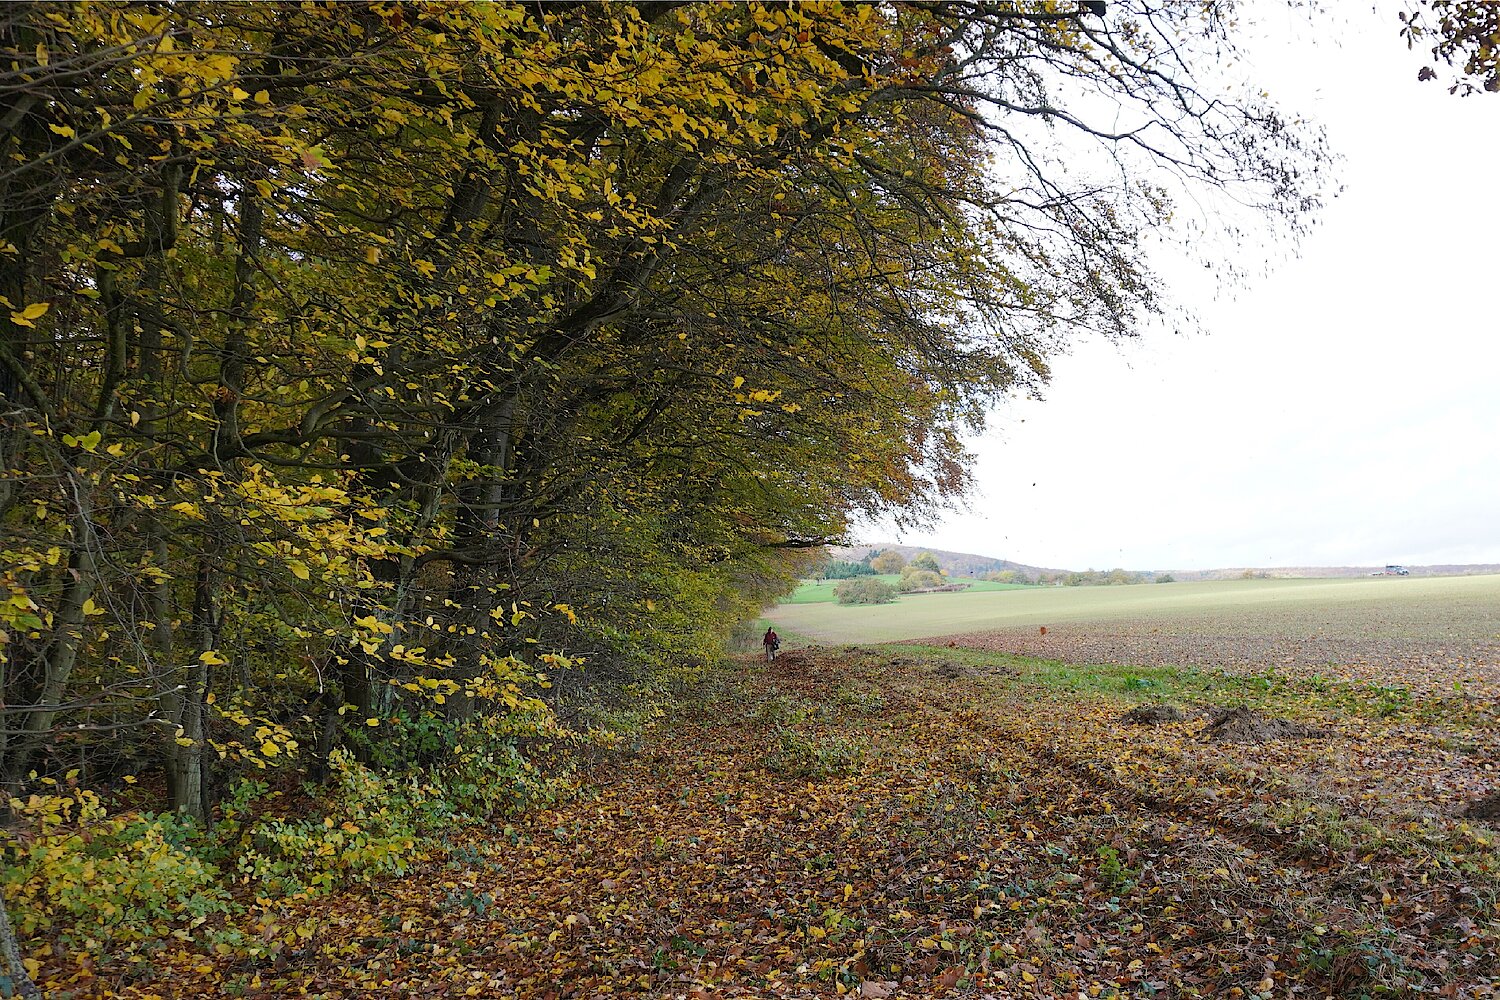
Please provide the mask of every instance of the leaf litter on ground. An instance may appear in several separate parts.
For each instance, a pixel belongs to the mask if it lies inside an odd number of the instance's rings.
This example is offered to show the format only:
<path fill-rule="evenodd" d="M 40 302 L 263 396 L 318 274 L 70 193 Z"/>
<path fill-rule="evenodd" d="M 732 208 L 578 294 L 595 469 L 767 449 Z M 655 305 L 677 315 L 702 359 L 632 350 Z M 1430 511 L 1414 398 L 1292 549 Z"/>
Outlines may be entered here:
<path fill-rule="evenodd" d="M 1495 827 L 1460 814 L 1481 783 L 1495 781 L 1493 748 L 1454 747 L 1428 726 L 1334 714 L 1315 720 L 1325 739 L 1205 744 L 1205 723 L 1122 726 L 1120 698 L 1054 688 L 1037 662 L 970 654 L 954 677 L 936 678 L 933 664 L 961 662 L 949 648 L 895 658 L 878 649 L 786 653 L 772 664 L 741 663 L 688 696 L 672 716 L 640 735 L 639 751 L 602 761 L 576 796 L 490 829 L 456 831 L 452 851 L 402 878 L 266 907 L 261 921 L 314 928 L 301 946 L 255 962 L 170 945 L 151 979 L 111 970 L 50 968 L 54 986 L 80 996 L 239 995 L 581 997 L 1015 997 L 1492 995 L 1500 966 Z"/>

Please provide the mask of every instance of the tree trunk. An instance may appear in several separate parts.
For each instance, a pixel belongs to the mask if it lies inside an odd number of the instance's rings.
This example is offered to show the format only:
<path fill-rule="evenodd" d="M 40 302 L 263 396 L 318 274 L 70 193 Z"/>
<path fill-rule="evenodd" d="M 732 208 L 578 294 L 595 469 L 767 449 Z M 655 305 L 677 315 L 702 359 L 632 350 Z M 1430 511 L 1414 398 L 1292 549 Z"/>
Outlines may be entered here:
<path fill-rule="evenodd" d="M 517 401 L 513 394 L 483 410 L 479 429 L 470 440 L 469 451 L 471 459 L 487 469 L 460 493 L 454 546 L 457 551 L 471 555 L 494 553 L 487 558 L 455 566 L 452 579 L 452 600 L 464 610 L 457 615 L 458 632 L 453 642 L 456 662 L 451 677 L 462 684 L 479 676 L 482 658 L 495 641 L 496 624 L 491 612 L 497 607 L 500 563 L 497 538 L 514 527 L 501 524 L 500 513 L 507 499 Z M 448 700 L 446 716 L 453 721 L 471 719 L 475 708 L 472 697 L 461 691 Z"/>
<path fill-rule="evenodd" d="M 179 675 L 181 679 L 163 698 L 170 722 L 175 724 L 174 739 L 166 748 L 165 766 L 169 806 L 176 811 L 206 824 L 209 813 L 206 778 L 211 758 L 205 751 L 207 734 L 207 694 L 211 686 L 211 665 L 204 656 L 215 648 L 218 638 L 213 593 L 216 578 L 208 555 L 201 557 L 194 588 L 192 630 L 198 655 L 195 662 L 184 667 Z"/>
<path fill-rule="evenodd" d="M 30 978 L 24 965 L 17 940 L 10 922 L 3 895 L 0 892 L 0 957 L 3 961 L 10 979 L 15 989 L 15 995 L 30 1000 L 43 1000 L 43 994 Z"/>
<path fill-rule="evenodd" d="M 85 620 L 84 608 L 93 595 L 96 585 L 95 549 L 99 544 L 87 506 L 90 498 L 84 493 L 77 498 L 80 505 L 73 527 L 74 549 L 69 565 L 68 577 L 54 613 L 53 637 L 42 656 L 42 685 L 19 732 L 13 735 L 3 773 L 6 789 L 14 791 L 25 778 L 37 747 L 49 733 L 65 702 L 69 682 L 82 645 Z"/>

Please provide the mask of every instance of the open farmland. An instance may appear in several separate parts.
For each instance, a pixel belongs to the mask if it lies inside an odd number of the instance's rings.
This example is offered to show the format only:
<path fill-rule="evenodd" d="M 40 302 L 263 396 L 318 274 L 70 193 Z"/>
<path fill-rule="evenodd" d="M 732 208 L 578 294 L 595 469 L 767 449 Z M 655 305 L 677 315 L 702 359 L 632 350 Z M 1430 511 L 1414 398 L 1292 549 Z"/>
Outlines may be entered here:
<path fill-rule="evenodd" d="M 850 607 L 826 604 L 776 607 L 768 619 L 793 644 L 869 643 L 938 638 L 959 645 L 1083 663 L 1198 666 L 1252 671 L 1278 669 L 1436 691 L 1500 694 L 1500 576 L 1413 579 L 1258 580 L 1086 588 L 1035 588 L 999 593 L 961 593 L 905 597 L 893 605 Z"/>
<path fill-rule="evenodd" d="M 831 603 L 835 601 L 835 589 L 842 580 L 803 580 L 792 594 L 784 599 L 783 604 Z M 965 584 L 969 588 L 964 593 L 976 593 L 1028 589 L 1025 585 L 1001 583 L 991 581 L 959 577 L 953 577 L 944 582 Z M 903 578 L 898 574 L 883 574 L 868 577 L 897 587 Z"/>

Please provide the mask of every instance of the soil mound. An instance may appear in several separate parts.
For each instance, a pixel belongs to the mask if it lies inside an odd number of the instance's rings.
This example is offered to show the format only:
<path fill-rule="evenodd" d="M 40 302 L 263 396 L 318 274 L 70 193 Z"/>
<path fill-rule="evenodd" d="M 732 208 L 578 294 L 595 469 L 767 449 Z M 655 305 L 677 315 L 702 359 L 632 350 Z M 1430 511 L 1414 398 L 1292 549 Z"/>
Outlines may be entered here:
<path fill-rule="evenodd" d="M 1186 715 L 1182 710 L 1174 705 L 1159 704 L 1157 705 L 1139 705 L 1124 713 L 1121 717 L 1120 721 L 1130 724 L 1139 725 L 1153 725 L 1165 723 L 1185 721 Z"/>
<path fill-rule="evenodd" d="M 968 669 L 964 664 L 953 661 L 943 661 L 935 664 L 935 673 L 939 676 L 948 679 L 956 679 L 967 675 Z"/>
<path fill-rule="evenodd" d="M 1500 790 L 1473 801 L 1467 806 L 1463 813 L 1464 817 L 1490 821 L 1500 820 Z"/>
<path fill-rule="evenodd" d="M 1205 738 L 1211 742 L 1230 743 L 1262 743 L 1285 739 L 1304 739 L 1321 735 L 1320 731 L 1297 722 L 1265 716 L 1242 705 L 1234 708 L 1223 709 L 1215 713 L 1204 732 Z"/>

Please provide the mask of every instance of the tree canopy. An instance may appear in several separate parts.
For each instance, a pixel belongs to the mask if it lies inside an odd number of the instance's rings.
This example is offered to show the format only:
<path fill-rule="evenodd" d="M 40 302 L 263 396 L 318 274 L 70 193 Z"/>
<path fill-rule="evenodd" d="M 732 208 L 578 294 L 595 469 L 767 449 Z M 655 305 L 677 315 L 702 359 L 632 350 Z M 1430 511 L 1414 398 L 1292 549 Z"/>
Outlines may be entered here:
<path fill-rule="evenodd" d="M 1451 67 L 1457 70 L 1449 86 L 1450 93 L 1468 95 L 1481 91 L 1500 93 L 1500 5 L 1472 0 L 1424 0 L 1399 16 L 1408 47 L 1428 46 L 1434 63 Z M 1417 77 L 1424 81 L 1438 79 L 1438 73 L 1430 66 L 1423 66 Z"/>

